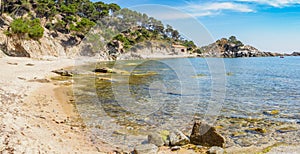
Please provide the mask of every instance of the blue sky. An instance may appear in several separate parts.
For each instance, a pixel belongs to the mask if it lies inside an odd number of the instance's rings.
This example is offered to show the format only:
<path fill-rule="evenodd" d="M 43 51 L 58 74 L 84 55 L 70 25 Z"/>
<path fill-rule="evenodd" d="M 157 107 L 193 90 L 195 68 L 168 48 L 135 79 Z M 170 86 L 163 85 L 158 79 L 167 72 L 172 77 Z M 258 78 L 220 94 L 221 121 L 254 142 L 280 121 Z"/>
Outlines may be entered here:
<path fill-rule="evenodd" d="M 107 3 L 117 3 L 123 8 L 125 7 L 149 14 L 161 20 L 165 23 L 171 24 L 175 28 L 177 29 L 187 37 L 194 40 L 199 45 L 205 45 L 213 41 L 223 37 L 228 37 L 234 34 L 239 39 L 246 44 L 252 45 L 263 51 L 282 52 L 290 53 L 296 51 L 300 52 L 300 0 L 215 0 L 174 0 L 170 1 L 152 0 L 101 0 Z M 211 34 L 210 38 L 206 39 L 209 34 Z M 146 5 L 148 4 L 156 4 L 154 5 Z M 167 6 L 172 7 L 172 8 L 165 7 Z"/>

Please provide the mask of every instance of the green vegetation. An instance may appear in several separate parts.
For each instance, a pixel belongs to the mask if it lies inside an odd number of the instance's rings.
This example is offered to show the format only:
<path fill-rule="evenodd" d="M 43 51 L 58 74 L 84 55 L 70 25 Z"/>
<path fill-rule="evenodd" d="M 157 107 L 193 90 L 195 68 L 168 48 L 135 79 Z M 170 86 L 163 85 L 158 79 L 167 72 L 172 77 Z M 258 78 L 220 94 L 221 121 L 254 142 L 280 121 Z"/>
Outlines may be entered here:
<path fill-rule="evenodd" d="M 50 32 L 66 34 L 69 34 L 80 39 L 86 38 L 87 41 L 95 40 L 95 36 L 99 40 L 105 40 L 109 42 L 99 42 L 97 48 L 105 49 L 105 46 L 116 46 L 116 41 L 121 42 L 125 50 L 132 48 L 142 42 L 151 42 L 146 44 L 147 47 L 152 41 L 163 42 L 161 46 L 164 47 L 174 44 L 185 46 L 189 52 L 199 52 L 193 41 L 189 41 L 184 39 L 177 30 L 173 29 L 170 25 L 165 25 L 160 21 L 152 17 L 148 17 L 147 15 L 125 8 L 121 10 L 120 6 L 114 3 L 108 4 L 101 2 L 93 2 L 89 0 L 9 0 L 4 0 L 2 4 L 3 9 L 1 9 L 3 12 L 11 16 L 14 20 L 7 31 L 8 36 L 17 36 L 21 38 L 28 38 L 37 40 L 43 37 L 44 29 L 48 29 Z M 99 36 L 91 35 L 87 35 L 87 34 L 93 26 L 97 25 Z M 98 47 L 100 45 L 103 47 Z"/>
<path fill-rule="evenodd" d="M 87 33 L 91 27 L 95 26 L 98 21 L 102 18 L 109 15 L 110 12 L 115 12 L 121 9 L 117 4 L 112 3 L 110 4 L 106 4 L 102 2 L 96 2 L 94 3 L 89 0 L 12 0 L 10 1 L 6 0 L 2 2 L 2 6 L 1 13 L 6 13 L 13 17 L 14 19 L 10 26 L 9 34 L 15 34 L 22 38 L 26 38 L 27 34 L 31 39 L 40 39 L 43 35 L 43 27 L 53 31 L 57 31 L 66 34 L 70 33 L 81 36 Z M 39 19 L 44 18 L 46 19 L 46 23 L 42 26 Z M 33 23 L 27 22 L 33 19 Z M 37 25 L 35 21 L 39 21 Z"/>
<path fill-rule="evenodd" d="M 40 20 L 37 18 L 33 20 L 24 19 L 18 18 L 13 21 L 10 26 L 11 30 L 12 31 L 8 31 L 12 34 L 15 34 L 21 37 L 27 36 L 28 34 L 29 38 L 35 39 L 37 40 L 43 36 L 44 30 L 40 23 Z"/>
<path fill-rule="evenodd" d="M 240 41 L 238 40 L 237 39 L 235 36 L 232 36 L 228 38 L 230 39 L 228 40 L 230 44 L 231 43 L 236 44 L 238 47 L 243 46 L 245 45 Z"/>

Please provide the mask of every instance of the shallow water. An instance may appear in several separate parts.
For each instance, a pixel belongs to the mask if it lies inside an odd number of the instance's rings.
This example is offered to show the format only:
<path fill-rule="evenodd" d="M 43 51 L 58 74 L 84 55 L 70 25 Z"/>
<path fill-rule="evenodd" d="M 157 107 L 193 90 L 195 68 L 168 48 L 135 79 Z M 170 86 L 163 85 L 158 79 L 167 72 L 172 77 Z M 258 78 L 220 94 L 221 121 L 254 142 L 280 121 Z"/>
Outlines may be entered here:
<path fill-rule="evenodd" d="M 145 135 L 152 131 L 177 129 L 182 130 L 190 127 L 194 118 L 214 121 L 218 116 L 252 118 L 259 118 L 274 121 L 294 122 L 299 123 L 300 113 L 300 57 L 289 57 L 282 59 L 275 57 L 270 58 L 211 59 L 195 58 L 187 58 L 156 60 L 144 60 L 128 61 L 106 62 L 77 68 L 78 70 L 91 71 L 96 67 L 108 67 L 123 71 L 120 73 L 88 75 L 75 77 L 74 93 L 76 97 L 76 104 L 79 112 L 88 126 L 92 127 L 94 132 L 98 137 L 116 145 L 125 145 L 131 147 L 146 140 Z M 270 111 L 273 110 L 279 110 L 279 115 L 273 116 L 263 114 L 264 111 Z"/>

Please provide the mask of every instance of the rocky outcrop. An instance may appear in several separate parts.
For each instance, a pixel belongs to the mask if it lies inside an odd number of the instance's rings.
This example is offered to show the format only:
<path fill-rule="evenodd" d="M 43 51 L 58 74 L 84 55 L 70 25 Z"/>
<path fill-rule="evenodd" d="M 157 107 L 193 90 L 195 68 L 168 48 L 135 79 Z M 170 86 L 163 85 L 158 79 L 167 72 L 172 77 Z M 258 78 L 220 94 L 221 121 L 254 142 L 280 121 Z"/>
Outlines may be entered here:
<path fill-rule="evenodd" d="M 201 49 L 202 53 L 197 56 L 206 57 L 214 57 L 229 58 L 248 57 L 268 57 L 279 56 L 281 55 L 277 53 L 265 52 L 261 51 L 252 46 L 248 45 L 245 45 L 238 40 L 234 37 L 233 36 L 228 39 L 224 38 L 219 40 L 214 43 L 207 46 L 202 47 Z"/>
<path fill-rule="evenodd" d="M 213 146 L 224 147 L 225 141 L 224 137 L 223 137 L 218 133 L 217 133 L 215 128 L 204 123 L 200 122 L 195 122 L 190 138 L 191 143 L 197 145 L 199 145 L 211 147 Z"/>
<path fill-rule="evenodd" d="M 300 56 L 300 52 L 294 52 L 290 55 L 293 56 Z"/>

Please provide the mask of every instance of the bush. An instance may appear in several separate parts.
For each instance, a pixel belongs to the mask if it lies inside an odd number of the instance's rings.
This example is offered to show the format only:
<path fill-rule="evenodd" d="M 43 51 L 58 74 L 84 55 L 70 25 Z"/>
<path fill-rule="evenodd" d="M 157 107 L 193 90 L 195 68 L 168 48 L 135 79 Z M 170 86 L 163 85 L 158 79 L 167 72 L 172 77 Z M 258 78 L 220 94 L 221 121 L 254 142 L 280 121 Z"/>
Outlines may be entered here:
<path fill-rule="evenodd" d="M 13 34 L 22 35 L 22 34 L 26 34 L 28 31 L 28 25 L 26 21 L 22 19 L 18 18 L 20 19 L 16 19 L 11 23 L 10 27 Z"/>
<path fill-rule="evenodd" d="M 40 19 L 37 18 L 31 21 L 26 19 L 24 19 L 18 18 L 20 19 L 15 19 L 11 24 L 10 26 L 12 35 L 14 34 L 18 34 L 16 35 L 25 37 L 27 33 L 29 37 L 33 39 L 38 39 L 42 37 L 44 32 L 44 28 L 42 27 L 40 23 Z"/>
<path fill-rule="evenodd" d="M 28 34 L 30 38 L 35 39 L 39 39 L 43 37 L 44 32 L 44 28 L 39 25 L 35 25 L 31 27 L 30 27 L 28 31 Z"/>

